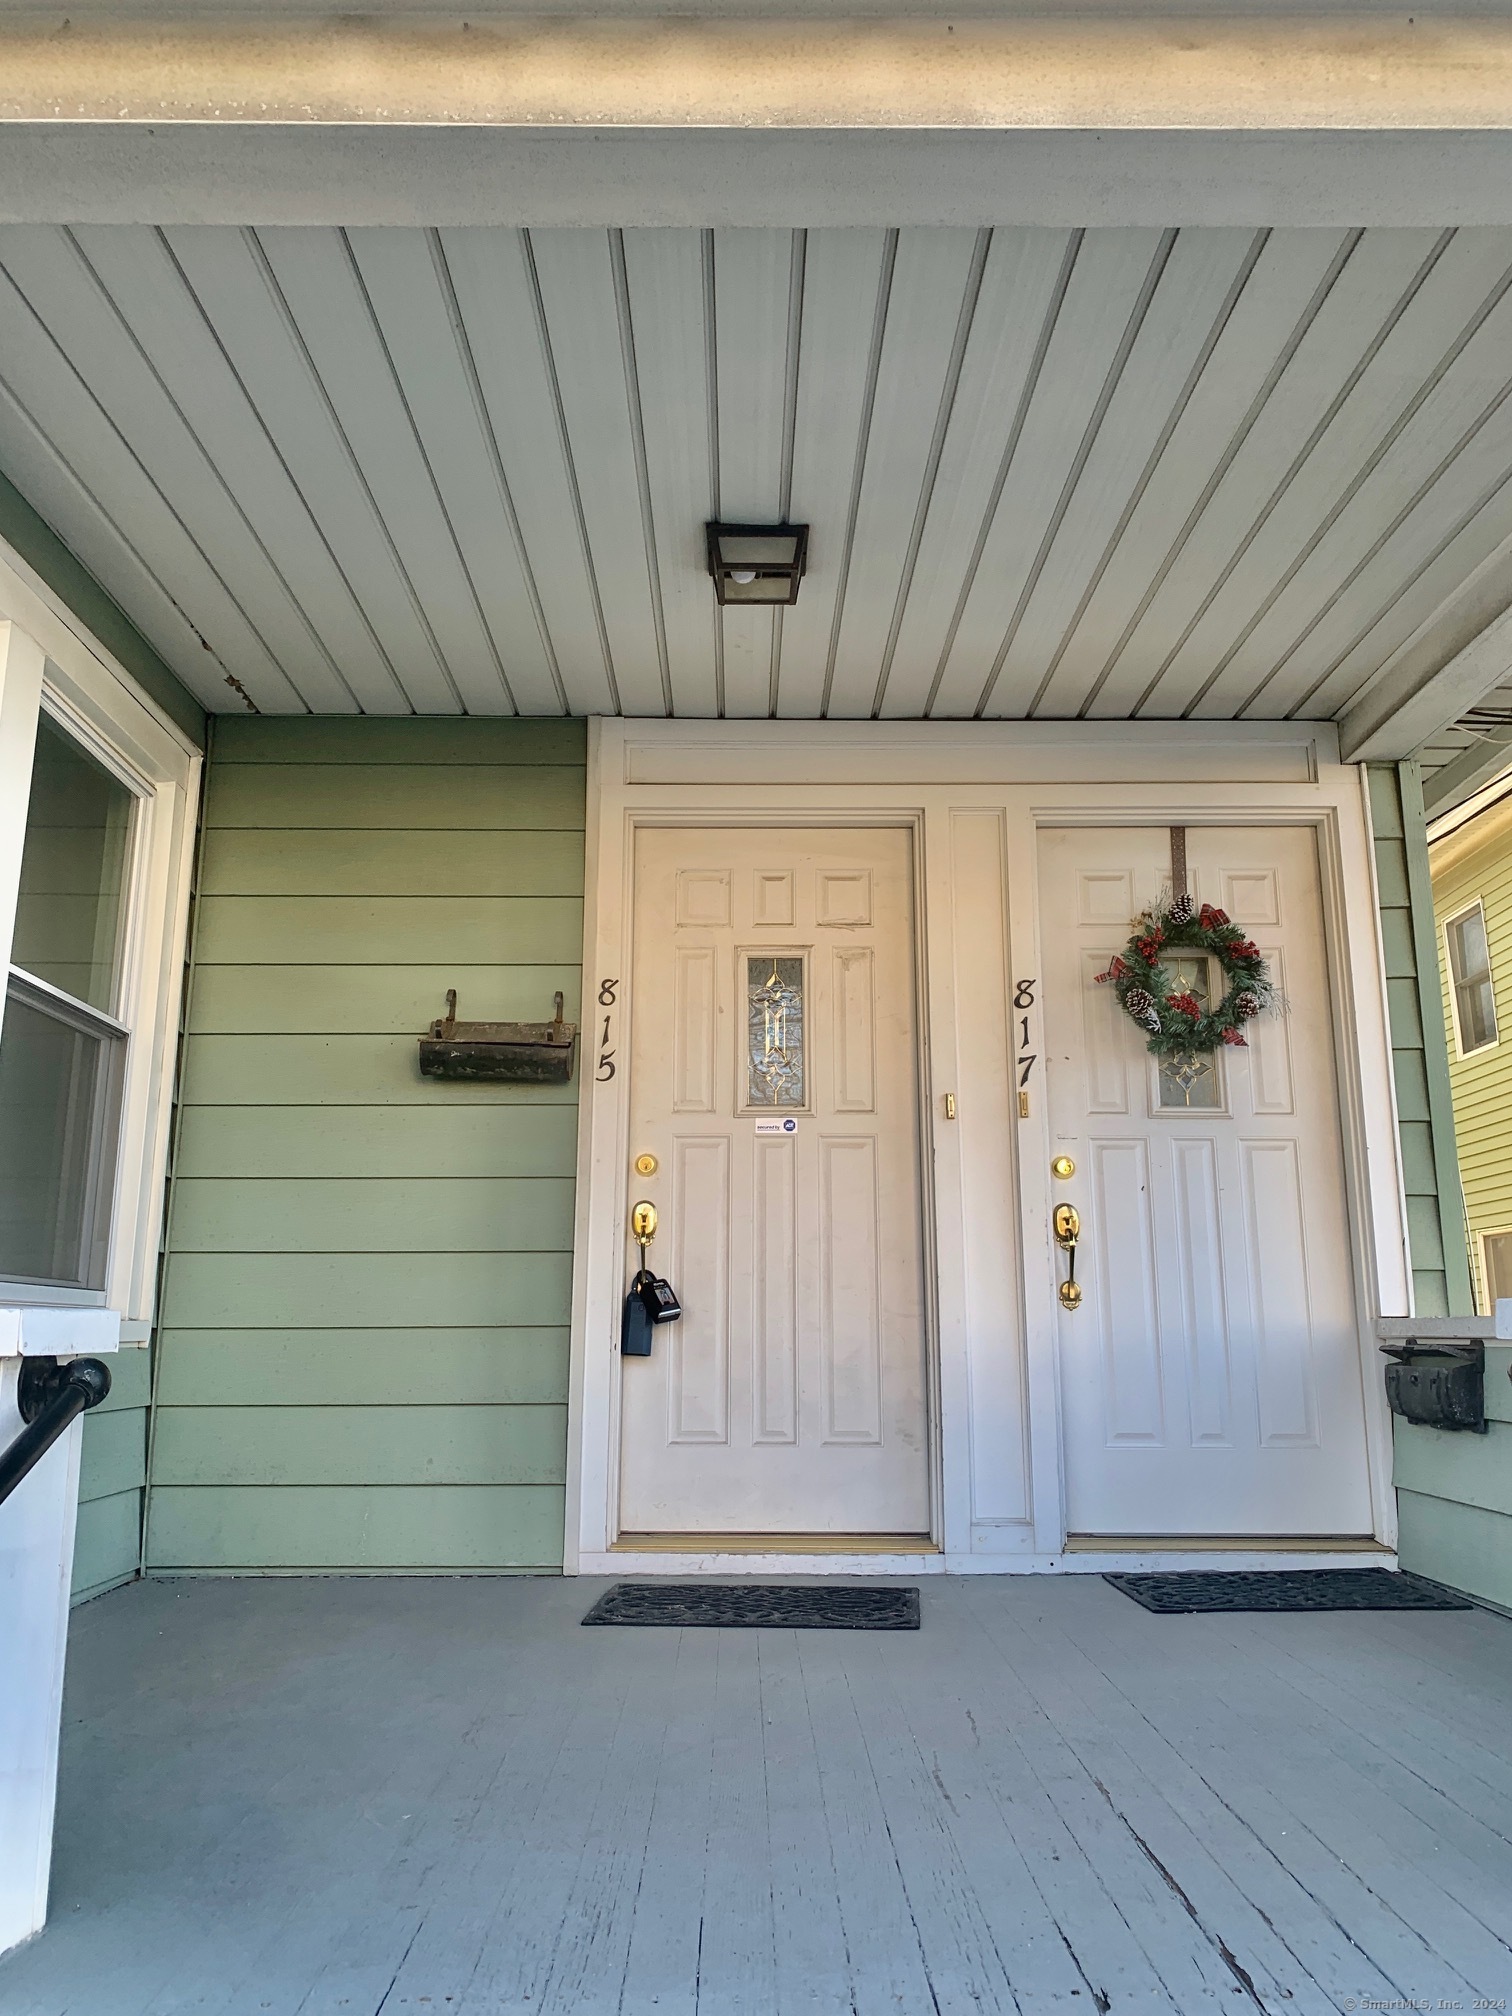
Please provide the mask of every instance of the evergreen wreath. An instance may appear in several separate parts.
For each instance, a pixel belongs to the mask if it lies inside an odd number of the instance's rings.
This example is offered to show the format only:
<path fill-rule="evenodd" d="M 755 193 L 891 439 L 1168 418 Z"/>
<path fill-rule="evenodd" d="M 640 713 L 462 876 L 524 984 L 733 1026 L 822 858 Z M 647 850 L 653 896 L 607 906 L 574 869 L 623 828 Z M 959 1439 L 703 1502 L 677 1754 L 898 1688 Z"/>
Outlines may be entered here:
<path fill-rule="evenodd" d="M 1112 985 L 1122 1008 L 1147 1035 L 1149 1052 L 1170 1057 L 1204 1055 L 1222 1046 L 1246 1047 L 1244 1026 L 1276 1001 L 1275 989 L 1260 950 L 1222 910 L 1206 903 L 1199 908 L 1189 895 L 1180 895 L 1163 907 L 1150 907 L 1135 920 L 1129 942 L 1098 980 Z M 1207 1014 L 1193 994 L 1180 988 L 1163 963 L 1168 952 L 1193 949 L 1216 957 L 1227 984 L 1222 1000 Z"/>

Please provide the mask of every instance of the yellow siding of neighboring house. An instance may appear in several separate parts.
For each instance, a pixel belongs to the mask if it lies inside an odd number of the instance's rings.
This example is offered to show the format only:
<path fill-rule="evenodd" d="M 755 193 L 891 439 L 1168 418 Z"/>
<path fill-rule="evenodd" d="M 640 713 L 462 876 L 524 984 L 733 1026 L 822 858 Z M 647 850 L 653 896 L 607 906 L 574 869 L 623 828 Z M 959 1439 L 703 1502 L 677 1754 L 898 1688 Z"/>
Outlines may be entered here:
<path fill-rule="evenodd" d="M 1512 806 L 1512 802 L 1482 815 L 1472 836 L 1467 829 L 1437 844 L 1431 854 L 1435 915 L 1438 934 L 1457 1140 L 1478 1306 L 1489 1314 L 1480 1243 L 1483 1233 L 1512 1230 Z M 1445 936 L 1446 923 L 1479 899 L 1484 909 L 1500 1040 L 1466 1056 L 1459 1055 Z"/>

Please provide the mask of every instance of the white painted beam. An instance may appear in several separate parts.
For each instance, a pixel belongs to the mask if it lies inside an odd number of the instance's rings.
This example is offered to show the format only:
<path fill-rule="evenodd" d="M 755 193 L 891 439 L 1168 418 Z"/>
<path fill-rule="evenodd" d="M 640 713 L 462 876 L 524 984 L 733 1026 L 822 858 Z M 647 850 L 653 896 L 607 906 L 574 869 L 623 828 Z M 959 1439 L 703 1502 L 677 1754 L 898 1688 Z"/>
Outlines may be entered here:
<path fill-rule="evenodd" d="M 1445 224 L 1512 220 L 1512 18 L 1307 16 L 1288 8 L 1254 14 L 970 19 L 615 19 L 261 17 L 125 21 L 94 8 L 57 34 L 55 20 L 29 13 L 0 26 L 0 215 L 19 221 L 676 223 Z"/>

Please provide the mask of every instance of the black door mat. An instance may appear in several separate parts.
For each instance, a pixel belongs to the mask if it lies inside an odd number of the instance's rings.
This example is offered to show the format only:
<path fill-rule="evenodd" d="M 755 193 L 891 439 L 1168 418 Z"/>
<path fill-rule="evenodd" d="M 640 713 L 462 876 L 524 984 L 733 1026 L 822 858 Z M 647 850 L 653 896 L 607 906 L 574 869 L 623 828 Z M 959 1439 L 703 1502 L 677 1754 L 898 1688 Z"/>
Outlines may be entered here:
<path fill-rule="evenodd" d="M 654 1582 L 622 1582 L 603 1594 L 582 1619 L 582 1624 L 682 1627 L 917 1631 L 921 1626 L 918 1587 L 874 1587 L 838 1584 L 803 1586 Z"/>
<path fill-rule="evenodd" d="M 1461 1610 L 1475 1607 L 1470 1601 L 1432 1582 L 1407 1573 L 1370 1568 L 1260 1572 L 1243 1571 L 1223 1572 L 1112 1573 L 1103 1577 L 1152 1613 L 1402 1610 Z"/>

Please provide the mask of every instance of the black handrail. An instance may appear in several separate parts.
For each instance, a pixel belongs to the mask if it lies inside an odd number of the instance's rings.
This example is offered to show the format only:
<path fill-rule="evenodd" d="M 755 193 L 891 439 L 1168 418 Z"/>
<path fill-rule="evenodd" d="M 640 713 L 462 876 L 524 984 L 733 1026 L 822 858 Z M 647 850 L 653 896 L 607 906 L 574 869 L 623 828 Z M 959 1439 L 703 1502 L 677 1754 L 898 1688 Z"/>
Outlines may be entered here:
<path fill-rule="evenodd" d="M 26 1358 L 21 1369 L 17 1400 L 25 1426 L 9 1447 L 0 1453 L 0 1503 L 7 1498 L 78 1415 L 102 1402 L 111 1390 L 110 1370 L 96 1358 L 75 1358 L 60 1365 L 54 1357 Z"/>

